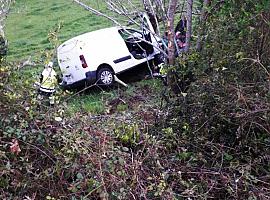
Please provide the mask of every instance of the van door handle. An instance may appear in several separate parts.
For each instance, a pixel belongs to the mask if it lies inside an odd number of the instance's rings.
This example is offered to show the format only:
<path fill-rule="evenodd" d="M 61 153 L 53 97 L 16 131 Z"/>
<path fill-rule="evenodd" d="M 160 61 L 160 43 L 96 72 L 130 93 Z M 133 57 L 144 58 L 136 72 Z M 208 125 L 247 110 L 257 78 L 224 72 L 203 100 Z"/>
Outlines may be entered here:
<path fill-rule="evenodd" d="M 113 61 L 115 64 L 125 61 L 132 58 L 131 57 L 130 55 L 123 57 L 115 60 Z"/>

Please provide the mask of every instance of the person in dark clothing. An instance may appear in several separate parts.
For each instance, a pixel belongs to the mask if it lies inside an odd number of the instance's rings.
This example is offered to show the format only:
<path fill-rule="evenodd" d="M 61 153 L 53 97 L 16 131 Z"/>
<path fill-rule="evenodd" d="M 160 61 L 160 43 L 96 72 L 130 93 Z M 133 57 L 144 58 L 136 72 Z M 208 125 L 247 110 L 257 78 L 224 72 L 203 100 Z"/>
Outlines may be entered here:
<path fill-rule="evenodd" d="M 186 39 L 186 34 L 187 20 L 185 16 L 182 16 L 182 17 L 179 22 L 178 22 L 176 27 L 175 30 L 175 36 L 178 46 L 180 49 L 185 47 Z"/>

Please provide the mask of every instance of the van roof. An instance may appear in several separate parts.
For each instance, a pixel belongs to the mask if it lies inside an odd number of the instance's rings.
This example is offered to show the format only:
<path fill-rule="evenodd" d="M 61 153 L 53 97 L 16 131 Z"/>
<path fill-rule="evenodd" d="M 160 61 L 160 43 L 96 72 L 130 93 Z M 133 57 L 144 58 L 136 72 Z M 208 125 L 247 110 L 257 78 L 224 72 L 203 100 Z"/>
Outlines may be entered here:
<path fill-rule="evenodd" d="M 74 41 L 75 40 L 83 40 L 85 38 L 90 38 L 88 37 L 95 38 L 100 38 L 105 36 L 103 35 L 111 36 L 116 33 L 119 29 L 121 27 L 114 26 L 116 27 L 113 27 L 105 28 L 89 32 L 85 33 L 82 34 L 74 37 L 64 42 L 59 46 L 60 48 L 69 43 Z"/>
<path fill-rule="evenodd" d="M 98 35 L 111 34 L 115 32 L 115 31 L 119 29 L 119 27 L 111 27 L 107 28 L 100 29 L 93 31 L 82 34 L 74 37 L 73 39 L 78 37 L 82 37 L 91 35 L 95 36 L 93 35 Z"/>

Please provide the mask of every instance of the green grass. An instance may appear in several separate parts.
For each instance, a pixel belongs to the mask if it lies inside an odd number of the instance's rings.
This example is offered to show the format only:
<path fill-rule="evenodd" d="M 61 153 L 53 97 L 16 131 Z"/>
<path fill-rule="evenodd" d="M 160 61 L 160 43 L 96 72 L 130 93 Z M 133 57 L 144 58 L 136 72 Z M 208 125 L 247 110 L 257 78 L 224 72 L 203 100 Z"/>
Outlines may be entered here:
<path fill-rule="evenodd" d="M 106 106 L 105 108 L 106 101 L 107 101 L 116 97 L 117 95 L 113 90 L 107 91 L 109 92 L 99 90 L 97 89 L 92 89 L 92 90 L 82 94 L 78 96 L 74 96 L 69 102 L 68 100 L 68 110 L 71 115 L 77 112 L 85 112 L 93 114 L 102 114 L 106 112 Z"/>
<path fill-rule="evenodd" d="M 112 88 L 104 90 L 101 90 L 97 88 L 94 88 L 80 95 L 75 96 L 67 102 L 68 113 L 71 115 L 78 112 L 93 114 L 105 114 L 110 106 L 107 104 L 111 101 L 120 97 L 122 99 L 128 103 L 126 104 L 117 104 L 115 108 L 117 112 L 123 112 L 129 109 L 128 104 L 131 102 L 127 101 L 134 96 L 139 95 L 145 97 L 146 102 L 141 102 L 144 106 L 151 105 L 157 105 L 160 99 L 160 89 L 162 86 L 162 81 L 155 79 L 150 79 L 148 80 L 144 80 L 137 82 L 133 83 L 129 83 L 129 87 L 125 88 L 121 87 L 117 89 L 116 88 Z"/>
<path fill-rule="evenodd" d="M 45 49 L 52 48 L 47 36 L 50 30 L 52 30 L 58 23 L 62 22 L 63 25 L 59 34 L 59 42 L 61 43 L 77 35 L 87 32 L 110 26 L 112 26 L 112 22 L 102 17 L 96 16 L 78 5 L 71 0 L 37 0 L 17 0 L 15 4 L 13 5 L 6 21 L 6 27 L 5 31 L 9 44 L 8 60 L 15 61 L 28 58 L 30 56 L 35 57 L 39 57 L 41 52 Z M 100 0 L 89 1 L 90 5 L 106 12 L 105 4 Z"/>

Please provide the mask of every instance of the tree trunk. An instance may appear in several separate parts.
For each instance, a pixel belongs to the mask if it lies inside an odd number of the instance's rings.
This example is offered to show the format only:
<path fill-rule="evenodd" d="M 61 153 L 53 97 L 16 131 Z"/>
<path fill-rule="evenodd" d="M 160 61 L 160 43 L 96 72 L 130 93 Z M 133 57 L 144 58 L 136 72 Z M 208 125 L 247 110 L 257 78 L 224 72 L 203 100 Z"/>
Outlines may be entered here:
<path fill-rule="evenodd" d="M 11 3 L 15 2 L 15 0 L 0 0 L 0 63 L 6 55 L 7 53 L 8 44 L 6 39 L 5 36 L 4 32 L 5 20 L 10 8 Z"/>
<path fill-rule="evenodd" d="M 167 24 L 168 40 L 168 55 L 169 65 L 173 65 L 175 60 L 175 53 L 174 36 L 175 38 L 174 29 L 174 18 L 177 4 L 177 0 L 171 0 L 168 9 L 168 20 Z"/>
<path fill-rule="evenodd" d="M 201 12 L 200 21 L 200 27 L 199 29 L 197 42 L 196 47 L 197 51 L 201 51 L 202 47 L 202 43 L 204 42 L 205 28 L 206 20 L 206 16 L 207 12 L 206 11 L 209 4 L 209 0 L 204 0 L 203 5 Z"/>
<path fill-rule="evenodd" d="M 186 41 L 185 52 L 189 51 L 190 48 L 190 44 L 192 32 L 192 14 L 193 0 L 187 0 L 187 26 Z"/>
<path fill-rule="evenodd" d="M 4 32 L 4 20 L 5 20 L 10 7 L 10 5 L 12 2 L 12 0 L 0 0 L 0 34 L 3 38 L 5 37 Z"/>

